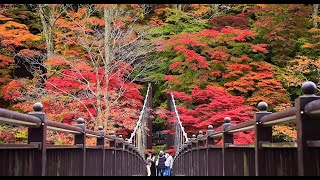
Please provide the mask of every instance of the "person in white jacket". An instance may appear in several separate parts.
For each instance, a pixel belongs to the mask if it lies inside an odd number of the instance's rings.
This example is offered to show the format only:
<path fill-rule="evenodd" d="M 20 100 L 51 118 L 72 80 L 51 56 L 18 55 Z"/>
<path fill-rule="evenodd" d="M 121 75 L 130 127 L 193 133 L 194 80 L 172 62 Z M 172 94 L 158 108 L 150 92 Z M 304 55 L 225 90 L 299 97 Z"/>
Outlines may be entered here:
<path fill-rule="evenodd" d="M 171 176 L 171 172 L 173 164 L 173 157 L 167 152 L 165 155 L 166 159 L 165 163 L 165 167 L 164 176 Z"/>

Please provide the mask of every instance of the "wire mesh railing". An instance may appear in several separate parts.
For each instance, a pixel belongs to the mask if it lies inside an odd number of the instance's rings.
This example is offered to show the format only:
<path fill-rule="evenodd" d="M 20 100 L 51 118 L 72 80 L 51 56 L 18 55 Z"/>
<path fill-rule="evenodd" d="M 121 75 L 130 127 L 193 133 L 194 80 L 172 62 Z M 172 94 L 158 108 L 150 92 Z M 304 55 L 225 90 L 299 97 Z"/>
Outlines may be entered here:
<path fill-rule="evenodd" d="M 176 120 L 174 124 L 174 146 L 175 152 L 179 152 L 178 151 L 182 146 L 184 144 L 188 142 L 188 138 L 181 121 L 180 118 L 175 102 L 175 100 L 173 95 L 171 92 L 170 97 L 171 95 L 170 109 L 174 111 L 174 115 Z"/>
<path fill-rule="evenodd" d="M 147 148 L 147 142 L 149 133 L 147 132 L 149 131 L 148 126 L 148 119 L 150 115 L 150 109 L 148 103 L 149 103 L 149 99 L 151 95 L 151 83 L 149 83 L 148 86 L 147 92 L 144 101 L 143 107 L 140 114 L 139 119 L 137 122 L 133 132 L 131 135 L 130 139 L 128 141 L 138 148 L 137 149 L 141 152 L 139 153 L 144 153 L 144 152 Z"/>

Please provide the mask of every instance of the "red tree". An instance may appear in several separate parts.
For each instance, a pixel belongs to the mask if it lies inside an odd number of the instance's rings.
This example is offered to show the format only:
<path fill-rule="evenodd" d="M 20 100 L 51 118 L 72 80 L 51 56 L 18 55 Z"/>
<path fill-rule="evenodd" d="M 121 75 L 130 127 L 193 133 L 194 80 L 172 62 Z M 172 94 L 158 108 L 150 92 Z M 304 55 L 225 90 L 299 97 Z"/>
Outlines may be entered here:
<path fill-rule="evenodd" d="M 221 88 L 208 85 L 205 89 L 201 90 L 199 87 L 195 87 L 192 91 L 190 95 L 183 92 L 172 92 L 176 100 L 179 100 L 180 104 L 176 106 L 182 123 L 185 128 L 186 132 L 190 134 L 197 134 L 200 130 L 206 132 L 208 125 L 213 125 L 216 130 L 221 129 L 225 117 L 231 117 L 231 124 L 236 124 L 252 119 L 253 115 L 253 111 L 251 107 L 244 105 L 244 98 L 239 96 L 234 96 L 230 94 Z M 252 133 L 239 133 L 235 135 L 235 143 L 253 143 L 253 138 Z M 162 116 L 168 118 L 168 124 L 176 123 L 175 114 L 164 110 L 165 114 L 166 115 Z"/>
<path fill-rule="evenodd" d="M 208 23 L 211 27 L 211 28 L 216 30 L 220 30 L 227 26 L 229 26 L 241 29 L 248 29 L 248 20 L 245 15 L 245 14 L 241 13 L 243 14 L 234 15 L 220 16 L 212 18 Z"/>

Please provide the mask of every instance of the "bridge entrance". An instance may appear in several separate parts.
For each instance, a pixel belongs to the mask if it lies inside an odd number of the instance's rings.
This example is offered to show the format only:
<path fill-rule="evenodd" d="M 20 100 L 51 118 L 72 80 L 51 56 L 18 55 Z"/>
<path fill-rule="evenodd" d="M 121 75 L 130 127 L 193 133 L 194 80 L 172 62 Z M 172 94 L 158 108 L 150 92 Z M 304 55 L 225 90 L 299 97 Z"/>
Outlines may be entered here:
<path fill-rule="evenodd" d="M 264 102 L 260 102 L 257 107 L 258 110 L 252 120 L 237 124 L 233 124 L 233 119 L 225 116 L 223 125 L 220 130 L 215 131 L 210 124 L 206 132 L 199 131 L 199 135 L 194 134 L 188 138 L 179 116 L 172 93 L 169 104 L 170 110 L 174 112 L 176 120 L 174 127 L 173 144 L 175 151 L 173 170 L 173 175 L 196 176 L 246 176 L 250 175 L 261 176 L 271 175 L 275 176 L 308 175 L 315 175 L 320 176 L 320 96 L 315 95 L 316 85 L 311 82 L 305 82 L 302 87 L 303 95 L 297 98 L 295 106 L 284 111 L 273 113 L 267 111 L 268 105 Z M 103 127 L 99 127 L 99 131 L 93 131 L 86 128 L 85 122 L 81 117 L 77 121 L 77 125 L 65 124 L 49 120 L 43 110 L 42 103 L 36 103 L 33 108 L 34 112 L 24 114 L 0 108 L 0 122 L 17 126 L 23 126 L 28 128 L 28 144 L 0 144 L 0 176 L 32 176 L 36 175 L 43 176 L 83 176 L 87 175 L 112 176 L 146 176 L 146 166 L 145 151 L 148 147 L 148 142 L 163 143 L 168 140 L 169 136 L 163 133 L 153 132 L 154 136 L 148 141 L 147 128 L 151 111 L 146 108 L 151 106 L 151 93 L 149 85 L 143 108 L 134 130 L 129 139 L 123 139 L 122 136 L 108 135 L 104 134 Z M 272 142 L 272 126 L 289 122 L 296 123 L 298 138 L 297 142 L 284 142 L 278 143 Z M 46 139 L 49 131 L 57 131 L 71 134 L 75 137 L 73 145 L 48 145 Z M 234 144 L 234 134 L 253 130 L 255 134 L 255 144 Z M 96 138 L 96 146 L 87 146 L 86 137 Z"/>

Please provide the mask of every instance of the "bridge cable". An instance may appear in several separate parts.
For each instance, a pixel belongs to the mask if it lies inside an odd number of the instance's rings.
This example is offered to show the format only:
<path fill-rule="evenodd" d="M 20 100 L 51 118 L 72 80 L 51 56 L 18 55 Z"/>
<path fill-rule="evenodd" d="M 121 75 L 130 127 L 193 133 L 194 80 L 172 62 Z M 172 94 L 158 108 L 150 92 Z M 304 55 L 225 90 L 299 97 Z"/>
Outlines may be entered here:
<path fill-rule="evenodd" d="M 142 122 L 143 115 L 145 111 L 147 102 L 148 101 L 150 86 L 151 88 L 151 83 L 149 83 L 148 86 L 147 93 L 145 98 L 143 107 L 139 117 L 139 120 L 138 120 L 133 132 L 132 134 L 131 132 L 131 136 L 129 140 L 128 140 L 131 144 L 132 142 L 132 140 L 135 135 L 137 130 L 141 124 Z"/>
<path fill-rule="evenodd" d="M 170 94 L 172 99 L 174 109 L 178 122 L 180 126 L 180 128 L 182 131 L 183 135 L 185 138 L 185 142 L 189 142 L 188 141 L 187 133 L 185 133 L 184 128 L 180 119 L 177 109 L 175 104 L 175 100 L 173 94 L 172 93 Z"/>

